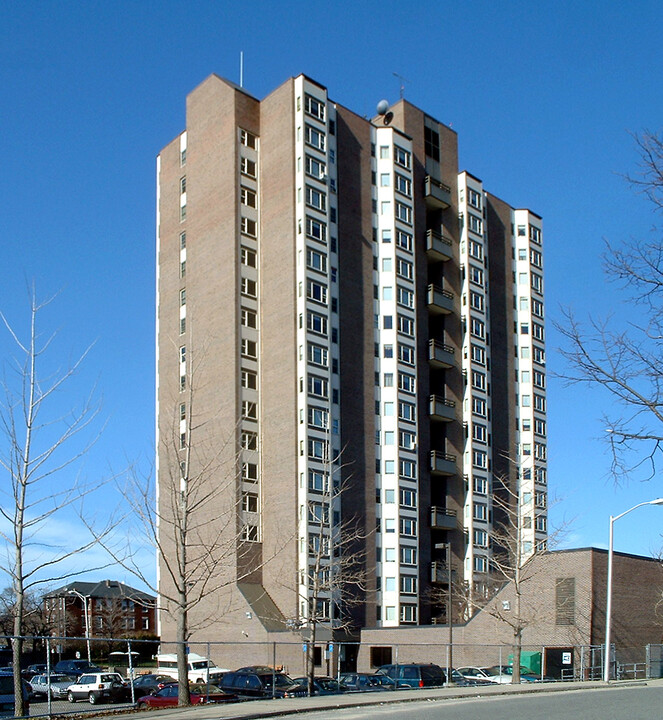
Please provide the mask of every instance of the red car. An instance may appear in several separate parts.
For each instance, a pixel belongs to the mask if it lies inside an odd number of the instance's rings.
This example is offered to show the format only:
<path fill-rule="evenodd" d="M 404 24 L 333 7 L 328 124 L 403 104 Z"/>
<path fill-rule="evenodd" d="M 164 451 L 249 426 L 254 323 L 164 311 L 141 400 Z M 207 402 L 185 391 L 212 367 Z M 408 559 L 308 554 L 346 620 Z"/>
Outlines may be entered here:
<path fill-rule="evenodd" d="M 178 684 L 170 684 L 150 695 L 144 696 L 139 698 L 136 703 L 136 708 L 157 708 L 178 706 Z M 221 689 L 214 685 L 196 684 L 191 684 L 190 689 L 191 703 L 195 705 L 199 704 L 228 702 L 237 699 L 235 695 L 223 692 Z"/>

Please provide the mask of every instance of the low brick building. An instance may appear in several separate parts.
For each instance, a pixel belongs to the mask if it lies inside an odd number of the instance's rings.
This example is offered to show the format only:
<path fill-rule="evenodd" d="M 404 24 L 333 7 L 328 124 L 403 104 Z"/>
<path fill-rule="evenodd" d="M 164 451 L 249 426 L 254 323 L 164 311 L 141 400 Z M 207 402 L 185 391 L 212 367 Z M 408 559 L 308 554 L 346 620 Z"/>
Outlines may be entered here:
<path fill-rule="evenodd" d="M 602 646 L 605 641 L 605 614 L 608 552 L 595 547 L 543 553 L 534 557 L 524 566 L 520 614 L 525 626 L 522 633 L 524 650 L 543 653 L 545 673 L 560 676 L 561 672 L 586 675 L 602 664 Z M 644 663 L 646 645 L 663 643 L 663 567 L 658 559 L 615 552 L 613 568 L 613 604 L 612 637 L 617 663 Z M 509 622 L 517 611 L 515 587 L 510 583 L 500 590 L 485 607 L 464 624 L 455 624 L 452 633 L 454 666 L 506 663 L 513 643 L 513 631 Z M 363 630 L 358 665 L 365 670 L 385 662 L 430 661 L 445 665 L 448 660 L 449 646 L 449 626 L 434 625 L 425 627 Z"/>

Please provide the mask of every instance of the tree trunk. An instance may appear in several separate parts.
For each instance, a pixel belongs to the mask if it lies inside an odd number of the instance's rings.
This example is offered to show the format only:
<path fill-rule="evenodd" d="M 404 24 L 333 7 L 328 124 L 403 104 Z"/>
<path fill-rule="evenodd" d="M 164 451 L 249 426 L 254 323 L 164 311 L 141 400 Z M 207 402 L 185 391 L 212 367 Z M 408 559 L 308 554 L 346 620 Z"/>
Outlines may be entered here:
<path fill-rule="evenodd" d="M 521 683 L 520 667 L 521 661 L 522 639 L 522 632 L 519 628 L 514 630 L 513 658 L 512 673 L 512 683 Z"/>
<path fill-rule="evenodd" d="M 185 593 L 180 593 L 180 603 L 177 608 L 177 626 L 176 631 L 177 635 L 176 639 L 177 645 L 176 649 L 177 659 L 178 681 L 178 706 L 190 706 L 191 702 L 189 685 L 188 670 L 187 644 L 188 636 L 188 622 L 186 601 L 186 597 Z"/>

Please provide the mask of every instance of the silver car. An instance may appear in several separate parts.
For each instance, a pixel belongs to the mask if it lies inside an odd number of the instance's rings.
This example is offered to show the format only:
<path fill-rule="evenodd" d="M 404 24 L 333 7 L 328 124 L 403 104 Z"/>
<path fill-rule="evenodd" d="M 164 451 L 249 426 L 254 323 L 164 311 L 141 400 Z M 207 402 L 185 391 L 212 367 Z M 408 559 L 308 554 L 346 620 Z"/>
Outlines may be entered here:
<path fill-rule="evenodd" d="M 49 675 L 45 674 L 32 676 L 30 683 L 32 690 L 32 694 L 35 699 L 48 696 L 50 686 L 50 694 L 52 699 L 67 699 L 67 690 L 70 685 L 76 682 L 76 678 L 70 675 L 58 674 L 51 674 L 49 683 Z"/>

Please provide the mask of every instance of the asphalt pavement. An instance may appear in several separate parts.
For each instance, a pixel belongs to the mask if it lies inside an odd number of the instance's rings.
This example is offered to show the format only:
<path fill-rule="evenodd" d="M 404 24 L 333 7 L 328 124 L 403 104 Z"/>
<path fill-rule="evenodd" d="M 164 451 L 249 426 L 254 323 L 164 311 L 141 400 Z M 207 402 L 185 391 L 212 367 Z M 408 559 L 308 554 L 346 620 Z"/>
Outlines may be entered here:
<path fill-rule="evenodd" d="M 663 679 L 636 681 L 615 681 L 607 684 L 601 681 L 545 683 L 524 683 L 517 685 L 499 684 L 471 687 L 455 687 L 401 690 L 379 692 L 353 693 L 305 698 L 288 698 L 272 700 L 254 700 L 238 703 L 201 705 L 184 708 L 155 709 L 113 713 L 114 718 L 131 718 L 135 720 L 137 714 L 149 713 L 149 720 L 227 720 L 239 718 L 247 720 L 275 717 L 297 713 L 330 710 L 347 707 L 367 707 L 389 703 L 402 703 L 425 700 L 436 701 L 451 699 L 545 692 L 568 692 L 593 689 L 612 690 L 640 685 L 663 686 Z M 101 711 L 99 716 L 108 714 Z M 97 717 L 89 713 L 88 717 Z"/>

